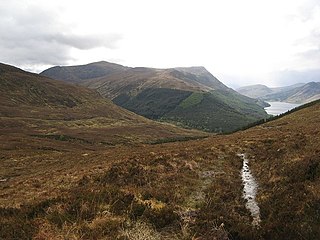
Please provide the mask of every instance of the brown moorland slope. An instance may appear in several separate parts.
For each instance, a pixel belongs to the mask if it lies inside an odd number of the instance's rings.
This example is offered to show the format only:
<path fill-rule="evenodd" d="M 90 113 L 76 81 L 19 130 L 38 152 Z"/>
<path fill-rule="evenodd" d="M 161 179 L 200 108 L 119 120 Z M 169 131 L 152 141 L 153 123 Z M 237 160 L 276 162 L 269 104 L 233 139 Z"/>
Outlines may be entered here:
<path fill-rule="evenodd" d="M 10 137 L 10 131 L 1 131 L 0 192 L 0 238 L 7 239 L 252 239 L 318 239 L 320 218 L 320 153 L 320 103 L 317 102 L 310 106 L 276 120 L 230 135 L 220 135 L 201 140 L 151 145 L 143 144 L 130 145 L 125 144 L 101 148 L 99 141 L 86 141 L 78 142 L 72 139 L 63 139 L 65 129 L 62 129 L 58 139 L 39 138 L 37 144 L 27 146 L 27 141 L 16 144 L 17 139 Z M 252 218 L 242 197 L 243 187 L 240 174 L 242 163 L 239 153 L 246 153 L 250 161 L 249 165 L 258 185 L 257 201 L 261 212 L 261 222 L 258 228 L 252 226 Z M 89 128 L 82 125 L 77 127 L 90 138 L 95 138 Z M 10 126 L 22 131 L 25 125 L 19 125 L 19 121 L 14 120 Z M 34 121 L 29 127 L 37 129 L 39 122 Z M 51 148 L 43 148 L 45 142 L 50 140 Z M 25 140 L 34 141 L 32 136 L 26 135 Z M 54 141 L 62 144 L 52 145 Z M 7 119 L 1 124 L 7 124 Z"/>
<path fill-rule="evenodd" d="M 214 90 L 230 90 L 203 67 L 176 68 L 162 69 L 140 67 L 132 68 L 103 61 L 84 65 L 75 66 L 53 67 L 42 72 L 41 75 L 56 79 L 80 84 L 98 90 L 102 95 L 110 99 L 112 99 L 122 94 L 135 95 L 146 89 L 155 88 L 161 88 L 176 89 L 194 92 L 206 92 Z"/>
<path fill-rule="evenodd" d="M 68 148 L 63 150 L 41 150 L 37 149 L 19 151 L 11 149 L 1 149 L 1 190 L 0 229 L 1 237 L 5 239 L 145 239 L 191 239 L 195 237 L 203 239 L 316 239 L 319 235 L 319 202 L 320 198 L 319 179 L 320 175 L 319 142 L 319 121 L 320 103 L 276 120 L 245 131 L 226 136 L 217 136 L 202 140 L 151 145 L 131 146 L 118 146 L 101 149 L 84 142 L 81 149 Z M 242 184 L 240 174 L 242 163 L 237 153 L 246 153 L 250 161 L 251 170 L 258 183 L 258 202 L 261 213 L 261 223 L 258 229 L 251 225 L 252 219 L 242 197 Z"/>
<path fill-rule="evenodd" d="M 77 86 L 71 85 L 34 74 L 29 73 L 8 65 L 0 64 L 0 114 L 1 144 L 2 148 L 17 149 L 33 145 L 31 148 L 53 148 L 52 143 L 63 148 L 68 142 L 68 145 L 87 143 L 97 143 L 103 146 L 112 145 L 122 143 L 131 143 L 155 141 L 160 139 L 181 138 L 187 137 L 205 136 L 200 132 L 185 130 L 166 124 L 162 124 L 151 121 L 117 106 L 110 101 L 103 98 L 96 92 L 92 90 Z"/>

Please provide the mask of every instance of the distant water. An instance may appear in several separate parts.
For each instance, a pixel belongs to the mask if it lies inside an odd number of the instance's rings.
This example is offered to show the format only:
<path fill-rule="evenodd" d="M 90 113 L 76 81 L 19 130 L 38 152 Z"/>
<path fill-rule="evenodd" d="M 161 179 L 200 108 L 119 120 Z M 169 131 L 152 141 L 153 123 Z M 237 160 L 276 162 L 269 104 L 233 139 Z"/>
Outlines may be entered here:
<path fill-rule="evenodd" d="M 274 115 L 278 115 L 286 112 L 296 107 L 300 106 L 300 104 L 296 104 L 281 102 L 267 102 L 271 105 L 270 107 L 266 107 L 265 109 L 268 114 Z"/>

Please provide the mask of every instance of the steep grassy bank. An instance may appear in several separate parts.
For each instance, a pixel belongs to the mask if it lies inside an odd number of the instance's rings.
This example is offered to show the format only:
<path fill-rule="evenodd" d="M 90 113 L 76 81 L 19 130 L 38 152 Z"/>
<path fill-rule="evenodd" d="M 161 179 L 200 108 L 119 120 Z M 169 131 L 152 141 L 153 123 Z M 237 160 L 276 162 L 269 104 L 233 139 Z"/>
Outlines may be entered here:
<path fill-rule="evenodd" d="M 199 92 L 193 92 L 171 89 L 162 88 L 158 89 L 147 89 L 135 96 L 131 96 L 124 94 L 120 95 L 113 100 L 114 103 L 138 114 L 152 119 L 170 122 L 185 127 L 198 129 L 211 132 L 224 133 L 233 131 L 261 119 L 267 118 L 267 115 L 261 107 L 257 105 L 254 100 L 248 98 L 235 93 L 232 91 L 216 90 L 209 93 Z"/>

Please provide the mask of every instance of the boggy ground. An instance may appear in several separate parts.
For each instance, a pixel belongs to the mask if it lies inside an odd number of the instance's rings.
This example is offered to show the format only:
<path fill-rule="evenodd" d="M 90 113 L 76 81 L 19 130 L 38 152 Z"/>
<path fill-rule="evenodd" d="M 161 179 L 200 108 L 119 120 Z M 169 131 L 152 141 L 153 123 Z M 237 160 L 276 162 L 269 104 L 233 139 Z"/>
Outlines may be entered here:
<path fill-rule="evenodd" d="M 320 219 L 320 153 L 320 104 L 309 107 L 271 122 L 240 132 L 230 135 L 213 136 L 205 139 L 152 145 L 145 144 L 105 146 L 68 139 L 53 138 L 38 142 L 39 147 L 44 142 L 47 147 L 34 149 L 33 143 L 29 148 L 10 148 L 10 143 L 2 144 L 0 167 L 0 215 L 0 238 L 5 239 L 318 239 Z M 250 160 L 250 168 L 259 185 L 257 199 L 261 213 L 261 225 L 257 229 L 251 225 L 252 219 L 242 197 L 242 185 L 240 173 L 242 162 L 237 153 L 247 153 Z M 54 149 L 50 149 L 50 144 L 55 145 Z M 5 142 L 3 134 L 1 142 Z"/>

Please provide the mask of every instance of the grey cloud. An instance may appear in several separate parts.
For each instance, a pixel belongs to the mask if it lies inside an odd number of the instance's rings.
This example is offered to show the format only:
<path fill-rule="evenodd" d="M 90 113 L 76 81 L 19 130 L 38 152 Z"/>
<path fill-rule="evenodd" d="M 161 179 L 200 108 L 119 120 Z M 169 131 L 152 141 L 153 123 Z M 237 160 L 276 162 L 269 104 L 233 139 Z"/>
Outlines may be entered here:
<path fill-rule="evenodd" d="M 48 42 L 54 42 L 62 44 L 79 49 L 84 50 L 86 50 L 98 47 L 104 47 L 112 49 L 116 48 L 116 43 L 121 39 L 121 35 L 119 34 L 92 35 L 86 36 L 85 36 L 70 34 L 65 34 L 58 33 L 54 34 L 48 34 L 47 36 L 43 36 L 43 39 L 47 41 Z"/>
<path fill-rule="evenodd" d="M 17 45 L 12 48 L 6 48 L 0 47 L 1 54 L 1 58 L 6 62 L 19 65 L 20 66 L 34 64 L 52 65 L 56 65 L 63 64 L 68 62 L 68 60 L 72 60 L 67 48 L 65 46 L 57 44 L 44 44 L 43 42 L 33 41 L 34 42 L 29 41 L 29 42 L 22 45 L 23 46 Z"/>
<path fill-rule="evenodd" d="M 12 0 L 5 4 L 0 2 L 0 49 L 1 55 L 0 62 L 4 62 L 16 65 L 29 65 L 33 64 L 44 65 L 50 65 L 65 64 L 72 59 L 70 52 L 73 48 L 83 50 L 87 50 L 99 47 L 112 49 L 116 48 L 118 41 L 123 37 L 117 33 L 111 34 L 81 35 L 72 33 L 73 25 L 67 26 L 63 23 L 59 21 L 59 13 L 56 8 L 52 10 L 44 9 L 35 5 L 19 5 L 19 1 Z"/>

